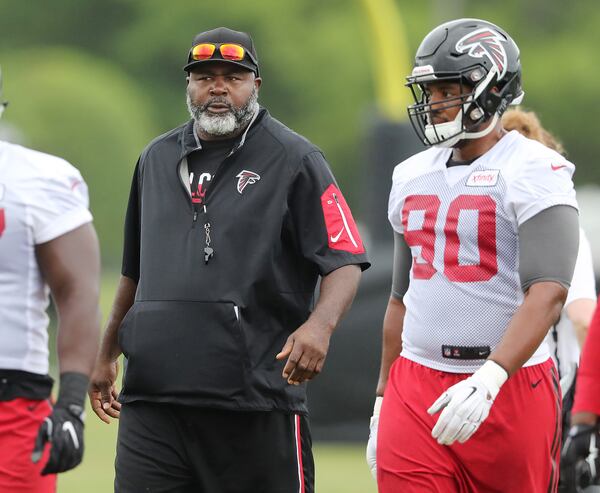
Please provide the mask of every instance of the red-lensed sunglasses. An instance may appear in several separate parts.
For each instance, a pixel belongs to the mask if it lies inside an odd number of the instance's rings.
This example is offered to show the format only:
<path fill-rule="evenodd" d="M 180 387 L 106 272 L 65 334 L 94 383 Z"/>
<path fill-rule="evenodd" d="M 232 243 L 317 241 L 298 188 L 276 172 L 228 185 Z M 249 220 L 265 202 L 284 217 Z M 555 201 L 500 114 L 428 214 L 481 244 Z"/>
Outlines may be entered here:
<path fill-rule="evenodd" d="M 190 55 L 192 60 L 207 60 L 212 58 L 218 49 L 222 59 L 234 61 L 242 61 L 246 55 L 256 64 L 253 55 L 240 45 L 231 43 L 218 44 L 210 43 L 202 43 L 193 47 Z"/>

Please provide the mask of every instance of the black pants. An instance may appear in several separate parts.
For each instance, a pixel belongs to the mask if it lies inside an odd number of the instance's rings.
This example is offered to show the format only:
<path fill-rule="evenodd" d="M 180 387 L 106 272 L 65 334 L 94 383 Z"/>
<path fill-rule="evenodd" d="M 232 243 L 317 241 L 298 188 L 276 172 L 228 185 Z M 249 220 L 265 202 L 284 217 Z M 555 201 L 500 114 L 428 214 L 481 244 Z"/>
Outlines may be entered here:
<path fill-rule="evenodd" d="M 174 493 L 314 493 L 314 464 L 312 454 L 310 432 L 307 417 L 279 412 L 256 412 L 228 411 L 143 402 L 135 402 L 122 405 L 117 445 L 115 493 L 165 492 Z"/>

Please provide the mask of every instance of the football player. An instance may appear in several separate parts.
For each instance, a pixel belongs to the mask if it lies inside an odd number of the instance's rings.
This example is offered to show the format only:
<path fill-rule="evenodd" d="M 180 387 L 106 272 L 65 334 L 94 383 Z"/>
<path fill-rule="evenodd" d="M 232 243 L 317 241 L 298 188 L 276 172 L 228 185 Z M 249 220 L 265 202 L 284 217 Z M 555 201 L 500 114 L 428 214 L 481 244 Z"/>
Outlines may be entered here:
<path fill-rule="evenodd" d="M 564 306 L 558 321 L 551 329 L 546 338 L 552 358 L 557 368 L 562 390 L 562 436 L 564 441 L 569 430 L 571 411 L 574 395 L 576 375 L 582 348 L 596 307 L 596 288 L 592 258 L 591 246 L 583 229 L 579 230 L 579 249 L 572 280 Z M 505 130 L 516 130 L 525 136 L 538 141 L 562 154 L 566 155 L 561 143 L 550 132 L 543 128 L 537 116 L 534 112 L 516 108 L 508 111 L 501 117 Z M 561 491 L 562 471 L 561 466 L 561 481 L 559 481 L 559 491 Z"/>
<path fill-rule="evenodd" d="M 564 307 L 558 322 L 554 325 L 546 338 L 561 381 L 563 399 L 574 379 L 581 352 L 596 305 L 596 287 L 592 257 L 591 245 L 584 230 L 580 227 L 579 236 L 579 249 L 572 281 Z M 528 138 L 538 141 L 561 154 L 566 155 L 561 143 L 548 131 L 542 127 L 538 117 L 534 112 L 518 108 L 507 111 L 502 117 L 502 123 L 506 130 L 516 130 Z"/>
<path fill-rule="evenodd" d="M 596 309 L 583 350 L 572 412 L 571 422 L 572 426 L 565 441 L 562 453 L 561 474 L 561 493 L 595 493 L 600 492 L 600 366 L 598 356 L 600 352 L 600 310 Z"/>
<path fill-rule="evenodd" d="M 506 132 L 500 118 L 510 104 L 519 104 L 523 98 L 519 49 L 506 31 L 484 20 L 460 19 L 440 25 L 427 35 L 416 52 L 415 67 L 407 81 L 416 102 L 408 108 L 410 119 L 419 137 L 431 148 L 404 161 L 394 169 L 388 216 L 395 233 L 393 286 L 384 321 L 382 361 L 367 456 L 382 493 L 506 491 L 536 493 L 556 492 L 560 446 L 560 391 L 557 373 L 544 338 L 561 313 L 571 280 L 578 248 L 578 212 L 572 180 L 574 165 L 559 154 L 517 132 Z"/>
<path fill-rule="evenodd" d="M 79 172 L 67 162 L 59 158 L 0 141 L 0 444 L 0 491 L 15 493 L 50 493 L 56 491 L 56 474 L 73 468 L 80 463 L 83 453 L 83 409 L 89 378 L 94 362 L 99 340 L 99 315 L 98 300 L 100 263 L 98 243 L 88 206 L 87 188 Z M 48 294 L 51 293 L 58 313 L 58 331 L 57 346 L 60 374 L 58 397 L 53 406 L 49 400 L 53 381 L 49 375 L 47 317 Z M 1 103 L 0 112 L 7 104 Z"/>

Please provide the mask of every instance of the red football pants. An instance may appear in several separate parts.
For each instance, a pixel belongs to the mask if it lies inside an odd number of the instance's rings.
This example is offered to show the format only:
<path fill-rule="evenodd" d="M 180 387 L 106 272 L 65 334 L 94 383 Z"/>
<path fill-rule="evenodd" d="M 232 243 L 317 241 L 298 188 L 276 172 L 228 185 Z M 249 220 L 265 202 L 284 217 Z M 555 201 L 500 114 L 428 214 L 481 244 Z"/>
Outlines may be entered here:
<path fill-rule="evenodd" d="M 561 397 L 557 373 L 552 361 L 520 369 L 504 384 L 493 405 L 488 417 L 473 436 L 464 445 L 456 442 L 450 446 L 440 445 L 430 434 L 440 414 L 430 416 L 426 410 L 447 388 L 470 376 L 437 371 L 399 356 L 392 366 L 384 397 L 379 423 L 377 453 L 378 479 L 379 493 L 552 493 L 557 491 L 560 451 Z"/>
<path fill-rule="evenodd" d="M 46 445 L 43 456 L 37 464 L 32 464 L 31 457 L 39 427 L 45 418 L 50 415 L 52 409 L 48 400 L 34 400 L 19 398 L 9 401 L 0 401 L 0 493 L 54 493 L 56 489 L 56 475 L 41 476 L 41 471 L 48 460 L 50 445 Z"/>

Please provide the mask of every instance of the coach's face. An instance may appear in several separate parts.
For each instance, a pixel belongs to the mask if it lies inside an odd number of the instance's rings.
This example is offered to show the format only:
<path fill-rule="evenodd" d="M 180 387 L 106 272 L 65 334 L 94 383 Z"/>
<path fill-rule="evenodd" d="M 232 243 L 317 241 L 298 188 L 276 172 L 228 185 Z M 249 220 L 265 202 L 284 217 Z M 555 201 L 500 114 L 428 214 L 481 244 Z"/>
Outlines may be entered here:
<path fill-rule="evenodd" d="M 260 87 L 261 79 L 255 76 L 254 72 L 234 64 L 216 61 L 202 64 L 194 68 L 187 79 L 188 83 L 188 91 L 193 102 L 198 105 L 204 105 L 208 103 L 208 111 L 218 114 L 228 111 L 227 104 L 240 108 L 246 104 L 252 93 Z M 224 101 L 211 103 L 212 100 L 222 100 Z"/>
<path fill-rule="evenodd" d="M 201 138 L 208 140 L 231 138 L 242 132 L 258 108 L 257 100 L 261 79 L 252 72 L 232 63 L 215 61 L 201 64 L 190 73 L 187 79 L 187 100 L 188 108 L 192 117 L 196 122 L 196 126 Z"/>

